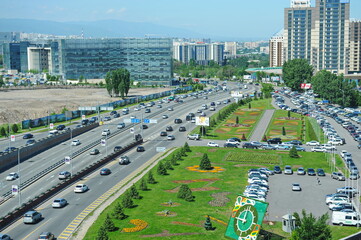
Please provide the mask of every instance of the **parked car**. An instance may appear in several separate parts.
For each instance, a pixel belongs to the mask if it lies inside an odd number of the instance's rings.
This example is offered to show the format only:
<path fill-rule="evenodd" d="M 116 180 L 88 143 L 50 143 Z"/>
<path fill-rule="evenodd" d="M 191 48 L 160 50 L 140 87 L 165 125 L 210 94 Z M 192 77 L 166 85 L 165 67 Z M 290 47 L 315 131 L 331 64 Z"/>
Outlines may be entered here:
<path fill-rule="evenodd" d="M 93 149 L 90 151 L 90 155 L 96 155 L 100 153 L 98 149 Z"/>
<path fill-rule="evenodd" d="M 342 173 L 338 172 L 334 172 L 331 174 L 331 178 L 334 179 L 338 180 L 339 181 L 345 181 L 345 177 Z"/>
<path fill-rule="evenodd" d="M 251 143 L 246 142 L 242 144 L 242 148 L 257 149 L 258 149 L 258 147 L 251 144 Z"/>
<path fill-rule="evenodd" d="M 316 174 L 315 170 L 312 168 L 308 168 L 307 170 L 307 174 L 310 176 L 315 176 Z"/>
<path fill-rule="evenodd" d="M 296 183 L 293 183 L 292 186 L 292 191 L 301 191 L 302 190 L 300 184 Z"/>
<path fill-rule="evenodd" d="M 300 145 L 302 145 L 302 142 L 298 140 L 292 140 L 285 143 L 285 144 Z"/>
<path fill-rule="evenodd" d="M 306 151 L 306 149 L 305 148 L 298 145 L 295 145 L 295 149 L 298 151 Z"/>
<path fill-rule="evenodd" d="M 89 190 L 88 186 L 84 184 L 79 184 L 75 186 L 74 192 L 77 193 L 81 193 L 85 192 Z"/>
<path fill-rule="evenodd" d="M 318 146 L 321 144 L 317 141 L 313 140 L 305 143 L 307 144 L 305 145 L 310 146 Z"/>
<path fill-rule="evenodd" d="M 54 240 L 55 238 L 54 234 L 53 234 L 50 232 L 43 232 L 39 235 L 38 240 Z"/>
<path fill-rule="evenodd" d="M 269 144 L 281 144 L 282 142 L 281 138 L 270 138 L 272 139 L 268 139 L 267 142 Z"/>
<path fill-rule="evenodd" d="M 282 172 L 281 168 L 279 167 L 281 166 L 274 166 L 274 173 L 277 174 L 281 174 Z"/>
<path fill-rule="evenodd" d="M 349 192 L 353 194 L 354 195 L 358 193 L 358 189 L 357 189 L 353 187 L 347 186 L 339 188 L 336 189 L 337 194 L 338 193 L 341 192 Z"/>
<path fill-rule="evenodd" d="M 58 178 L 59 180 L 63 180 L 67 179 L 71 177 L 71 173 L 67 171 L 63 171 L 59 173 Z"/>
<path fill-rule="evenodd" d="M 223 147 L 228 148 L 238 148 L 238 145 L 234 144 L 226 143 L 223 145 Z"/>
<path fill-rule="evenodd" d="M 23 221 L 25 224 L 29 224 L 29 223 L 31 224 L 36 223 L 42 220 L 42 214 L 40 212 L 34 211 L 29 211 L 25 213 L 23 217 Z"/>
<path fill-rule="evenodd" d="M 12 240 L 10 236 L 6 234 L 1 234 L 0 232 L 0 240 Z"/>
<path fill-rule="evenodd" d="M 63 198 L 57 198 L 56 200 L 55 198 L 52 204 L 52 207 L 55 208 L 61 208 L 67 205 L 67 200 L 66 200 Z"/>
<path fill-rule="evenodd" d="M 240 145 L 240 142 L 236 140 L 231 138 L 232 139 L 227 139 L 226 142 L 228 144 Z"/>
<path fill-rule="evenodd" d="M 303 167 L 299 167 L 297 171 L 297 175 L 305 175 L 306 173 Z"/>
<path fill-rule="evenodd" d="M 293 174 L 293 171 L 290 165 L 286 165 L 284 169 L 284 174 L 291 175 Z"/>
<path fill-rule="evenodd" d="M 108 168 L 104 168 L 100 170 L 100 175 L 107 175 L 111 174 L 111 170 Z"/>
<path fill-rule="evenodd" d="M 207 146 L 212 147 L 219 147 L 219 144 L 218 144 L 214 142 L 210 141 L 211 142 L 208 142 Z"/>
<path fill-rule="evenodd" d="M 316 146 L 311 148 L 311 152 L 326 152 L 328 151 L 324 148 L 322 148 L 320 147 Z"/>
<path fill-rule="evenodd" d="M 317 175 L 320 176 L 326 176 L 324 170 L 322 168 L 318 168 L 317 171 Z"/>

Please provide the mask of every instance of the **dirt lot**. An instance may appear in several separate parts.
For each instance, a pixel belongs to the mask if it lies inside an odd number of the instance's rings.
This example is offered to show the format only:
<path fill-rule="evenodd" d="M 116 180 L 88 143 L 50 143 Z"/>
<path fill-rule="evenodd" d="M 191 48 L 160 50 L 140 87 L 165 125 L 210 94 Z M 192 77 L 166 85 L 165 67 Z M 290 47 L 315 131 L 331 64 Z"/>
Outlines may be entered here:
<path fill-rule="evenodd" d="M 0 125 L 6 123 L 18 123 L 24 120 L 37 118 L 45 116 L 52 112 L 59 113 L 64 107 L 70 110 L 77 110 L 79 106 L 94 106 L 118 100 L 121 98 L 111 98 L 104 88 L 74 88 L 72 89 L 49 89 L 15 90 L 0 90 Z M 137 95 L 145 95 L 170 90 L 170 88 L 139 88 L 135 89 L 130 89 L 129 93 L 129 97 Z"/>

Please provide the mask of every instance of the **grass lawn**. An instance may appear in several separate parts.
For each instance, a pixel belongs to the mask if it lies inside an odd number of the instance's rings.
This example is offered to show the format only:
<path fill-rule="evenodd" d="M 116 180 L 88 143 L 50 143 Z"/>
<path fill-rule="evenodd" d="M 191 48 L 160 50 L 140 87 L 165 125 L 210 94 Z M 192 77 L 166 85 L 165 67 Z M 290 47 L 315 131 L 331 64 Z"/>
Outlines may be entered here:
<path fill-rule="evenodd" d="M 276 163 L 282 166 L 287 165 L 321 168 L 327 170 L 328 164 L 324 154 L 312 153 L 301 153 L 302 158 L 294 159 L 289 158 L 288 154 L 274 151 L 197 147 L 192 147 L 192 152 L 175 166 L 173 170 L 168 170 L 168 175 L 162 177 L 156 173 L 156 166 L 152 171 L 157 184 L 148 184 L 149 191 L 138 190 L 143 199 L 133 199 L 135 207 L 124 209 L 124 213 L 129 216 L 123 220 L 112 219 L 117 229 L 116 231 L 107 233 L 110 239 L 140 239 L 146 237 L 153 239 L 208 239 L 229 239 L 224 236 L 231 212 L 237 195 L 242 193 L 247 183 L 247 172 L 249 168 L 261 166 L 272 168 Z M 102 212 L 96 221 L 89 229 L 84 239 L 91 240 L 96 239 L 97 233 L 107 214 L 112 214 L 114 207 L 117 202 L 121 203 L 123 195 Z M 213 167 L 218 167 L 222 171 L 206 172 L 193 171 L 188 168 L 199 164 L 203 153 L 207 153 Z M 193 202 L 188 202 L 182 199 L 177 198 L 177 192 L 180 184 L 188 184 L 192 191 L 195 198 Z M 330 226 L 335 233 L 334 240 L 358 232 L 357 228 L 346 228 L 344 232 L 338 227 Z M 281 222 L 271 226 L 264 223 L 264 229 L 279 236 L 289 237 L 289 235 L 281 231 Z M 206 215 L 210 215 L 212 224 L 216 229 L 212 231 L 206 231 L 203 227 Z M 131 219 L 134 224 L 139 224 L 138 227 L 130 223 Z M 172 156 L 168 156 L 163 162 Z M 164 212 L 168 210 L 168 216 Z M 137 188 L 140 183 L 136 183 Z M 170 200 L 173 204 L 169 205 Z"/>
<path fill-rule="evenodd" d="M 302 115 L 291 112 L 290 117 L 289 119 L 288 116 L 288 111 L 284 110 L 275 110 L 274 114 L 266 131 L 266 133 L 267 139 L 279 137 L 277 138 L 281 138 L 283 141 L 298 140 L 304 140 L 301 138 L 302 124 L 302 118 L 301 120 Z M 282 132 L 283 126 L 285 129 L 286 135 L 283 135 Z"/>
<path fill-rule="evenodd" d="M 265 109 L 269 109 L 273 108 L 271 104 L 271 99 L 260 99 L 251 101 L 251 109 L 248 104 L 241 106 L 232 114 L 226 119 L 207 132 L 207 136 L 205 138 L 224 140 L 233 137 L 237 137 L 241 139 L 244 134 L 248 140 L 258 122 L 262 116 Z M 238 124 L 235 122 L 238 116 Z M 216 118 L 216 114 L 211 117 Z"/>

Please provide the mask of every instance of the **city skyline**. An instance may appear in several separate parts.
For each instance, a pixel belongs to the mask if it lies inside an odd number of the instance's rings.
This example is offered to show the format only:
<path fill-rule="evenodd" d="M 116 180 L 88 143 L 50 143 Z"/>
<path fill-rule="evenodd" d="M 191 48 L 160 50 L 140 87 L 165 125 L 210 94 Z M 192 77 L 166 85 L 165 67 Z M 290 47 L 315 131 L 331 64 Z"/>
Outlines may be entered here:
<path fill-rule="evenodd" d="M 82 22 L 112 19 L 130 22 L 142 22 L 184 29 L 211 37 L 215 37 L 227 39 L 251 39 L 266 40 L 275 33 L 283 28 L 283 9 L 290 6 L 290 0 L 279 0 L 275 1 L 261 0 L 242 2 L 235 0 L 229 0 L 221 4 L 215 0 L 207 1 L 192 1 L 187 0 L 180 2 L 172 2 L 170 5 L 168 0 L 139 0 L 135 1 L 115 0 L 100 1 L 90 0 L 86 1 L 84 0 L 72 1 L 66 0 L 59 2 L 55 2 L 43 0 L 31 1 L 19 0 L 19 1 L 3 4 L 0 10 L 0 15 L 4 18 L 16 18 L 33 19 L 63 22 Z M 351 0 L 351 18 L 361 19 L 361 1 Z M 313 6 L 315 1 L 311 1 Z"/>

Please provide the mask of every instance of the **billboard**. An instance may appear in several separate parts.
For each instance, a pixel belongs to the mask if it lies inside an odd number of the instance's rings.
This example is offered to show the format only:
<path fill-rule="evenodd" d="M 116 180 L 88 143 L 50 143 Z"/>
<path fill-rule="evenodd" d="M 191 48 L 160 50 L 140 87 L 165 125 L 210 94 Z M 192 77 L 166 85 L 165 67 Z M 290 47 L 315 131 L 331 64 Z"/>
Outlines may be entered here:
<path fill-rule="evenodd" d="M 261 225 L 267 209 L 268 203 L 256 200 L 239 195 L 236 200 L 235 205 L 232 211 L 232 215 L 230 218 L 226 231 L 225 236 L 229 237 L 233 239 L 242 240 L 256 240 L 259 233 L 261 229 Z"/>
<path fill-rule="evenodd" d="M 196 117 L 195 120 L 196 122 L 194 123 L 198 126 L 209 126 L 209 118 L 207 117 Z"/>
<path fill-rule="evenodd" d="M 301 83 L 301 89 L 311 89 L 312 87 L 313 86 L 309 83 Z"/>
<path fill-rule="evenodd" d="M 243 93 L 240 91 L 231 91 L 231 96 L 234 97 L 238 97 L 242 98 L 243 97 Z"/>

